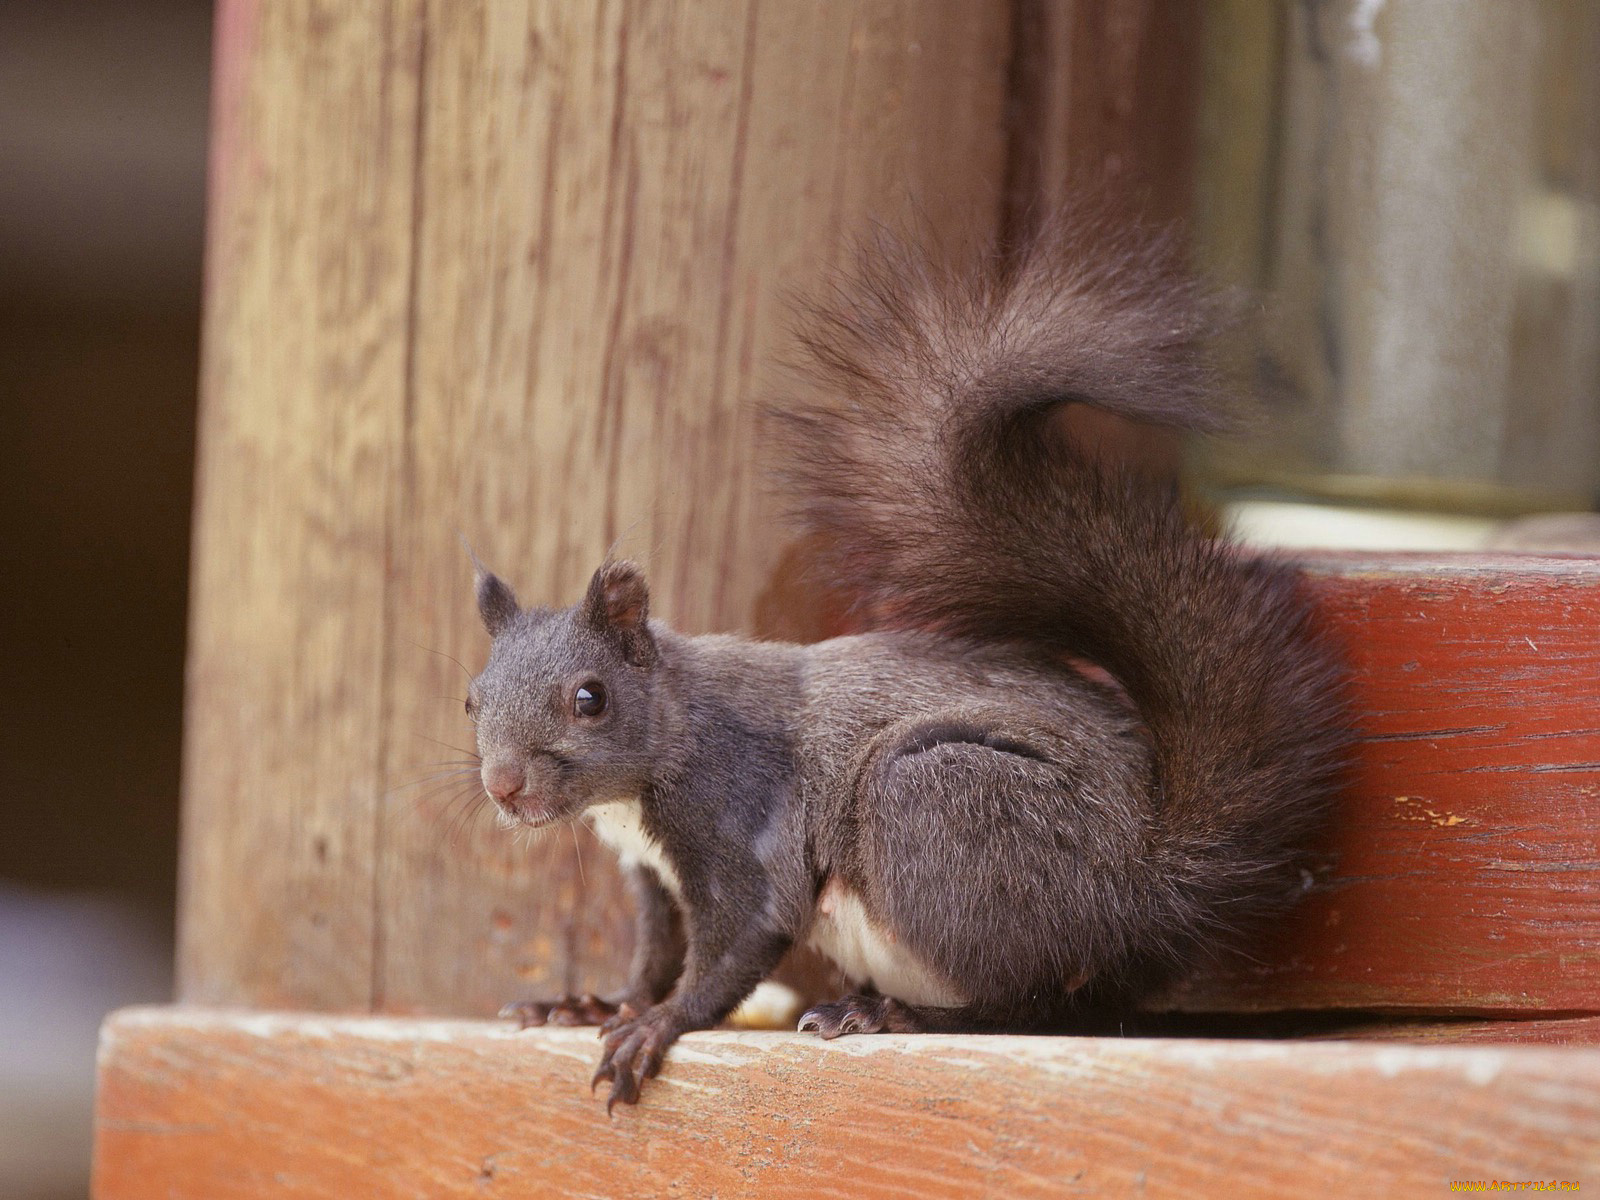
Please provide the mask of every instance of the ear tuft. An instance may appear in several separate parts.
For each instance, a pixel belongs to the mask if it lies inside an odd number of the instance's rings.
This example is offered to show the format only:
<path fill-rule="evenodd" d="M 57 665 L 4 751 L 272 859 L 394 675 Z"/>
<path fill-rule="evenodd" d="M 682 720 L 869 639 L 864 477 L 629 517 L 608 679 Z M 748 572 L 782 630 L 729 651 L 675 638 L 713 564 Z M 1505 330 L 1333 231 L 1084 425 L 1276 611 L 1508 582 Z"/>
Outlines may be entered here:
<path fill-rule="evenodd" d="M 648 618 L 648 587 L 640 570 L 631 562 L 608 561 L 597 570 L 590 581 L 585 600 L 585 616 L 595 628 L 623 632 L 642 627 Z"/>
<path fill-rule="evenodd" d="M 634 563 L 607 561 L 596 571 L 590 582 L 583 605 L 584 617 L 592 628 L 619 637 L 629 660 L 640 666 L 653 666 L 656 656 L 656 647 L 648 628 L 648 588 L 643 574 Z"/>
<path fill-rule="evenodd" d="M 476 579 L 476 596 L 478 609 L 485 628 L 491 637 L 496 637 L 507 628 L 520 611 L 514 593 L 500 578 L 480 567 Z"/>

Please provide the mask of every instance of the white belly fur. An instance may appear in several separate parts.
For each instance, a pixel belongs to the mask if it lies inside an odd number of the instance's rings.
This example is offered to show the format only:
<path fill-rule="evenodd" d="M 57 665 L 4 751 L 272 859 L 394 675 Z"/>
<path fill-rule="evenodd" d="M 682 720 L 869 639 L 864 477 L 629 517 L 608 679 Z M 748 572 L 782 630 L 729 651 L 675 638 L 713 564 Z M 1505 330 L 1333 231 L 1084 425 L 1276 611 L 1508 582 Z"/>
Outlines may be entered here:
<path fill-rule="evenodd" d="M 681 884 L 675 868 L 665 855 L 659 843 L 649 836 L 642 826 L 640 804 L 636 800 L 612 802 L 593 806 L 584 813 L 600 840 L 617 853 L 620 862 L 626 865 L 642 864 L 651 867 L 673 895 L 681 894 Z"/>
<path fill-rule="evenodd" d="M 964 1005 L 966 998 L 946 979 L 870 918 L 858 896 L 834 878 L 823 889 L 806 943 L 836 964 L 856 984 L 870 984 L 880 992 L 907 1003 L 949 1007 Z M 677 871 L 655 840 L 644 831 L 638 801 L 618 801 L 590 807 L 585 815 L 600 840 L 616 852 L 623 865 L 643 864 L 652 868 L 675 896 L 682 893 Z"/>
<path fill-rule="evenodd" d="M 883 994 L 908 1003 L 954 1008 L 967 1002 L 965 997 L 935 969 L 915 955 L 890 933 L 871 919 L 857 895 L 835 879 L 830 879 L 819 896 L 816 916 L 806 944 L 831 960 L 856 984 L 870 984 Z"/>

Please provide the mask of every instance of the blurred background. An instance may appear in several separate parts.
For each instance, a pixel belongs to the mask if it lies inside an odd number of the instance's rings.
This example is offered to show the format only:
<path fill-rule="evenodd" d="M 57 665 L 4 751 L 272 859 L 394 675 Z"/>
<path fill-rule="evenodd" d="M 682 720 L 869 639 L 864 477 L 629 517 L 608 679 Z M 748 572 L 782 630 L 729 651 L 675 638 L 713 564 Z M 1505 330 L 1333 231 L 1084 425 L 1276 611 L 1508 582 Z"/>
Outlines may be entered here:
<path fill-rule="evenodd" d="M 46 3 L 0 0 L 0 537 L 5 563 L 0 615 L 6 668 L 0 756 L 0 1195 L 23 1199 L 86 1195 L 95 1031 L 107 1008 L 169 995 L 176 855 L 182 666 L 197 369 L 211 9 L 206 0 Z"/>
<path fill-rule="evenodd" d="M 1198 258 L 1213 276 L 1242 285 L 1271 302 L 1231 349 L 1239 375 L 1252 380 L 1270 411 L 1262 438 L 1200 447 L 1194 465 L 1247 538 L 1280 544 L 1403 549 L 1600 549 L 1593 513 L 1600 489 L 1600 6 L 1588 0 L 1330 0 L 1289 4 L 1215 0 L 1207 4 L 1192 223 Z"/>
<path fill-rule="evenodd" d="M 1600 441 L 1600 5 L 1587 0 L 1213 0 L 1205 5 L 1192 198 L 1197 257 L 1216 277 L 1273 295 L 1270 317 L 1251 323 L 1225 351 L 1273 409 L 1268 436 L 1240 448 L 1199 448 L 1189 469 L 1249 538 L 1282 544 L 1427 549 L 1505 547 L 1595 550 Z M 0 473 L 6 702 L 0 745 L 0 1196 L 40 1200 L 86 1194 L 95 1027 L 107 1008 L 167 997 L 171 976 L 186 581 L 198 361 L 211 6 L 203 0 L 0 2 Z"/>

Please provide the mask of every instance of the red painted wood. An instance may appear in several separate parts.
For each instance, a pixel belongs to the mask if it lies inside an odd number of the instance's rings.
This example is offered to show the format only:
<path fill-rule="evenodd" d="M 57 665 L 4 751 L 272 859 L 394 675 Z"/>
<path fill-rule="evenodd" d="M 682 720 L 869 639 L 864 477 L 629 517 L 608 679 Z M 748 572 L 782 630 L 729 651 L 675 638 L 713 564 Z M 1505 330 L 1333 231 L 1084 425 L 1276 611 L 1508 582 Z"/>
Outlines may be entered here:
<path fill-rule="evenodd" d="M 1329 1034 L 1328 1038 L 1445 1044 L 1472 1043 L 1600 1047 L 1600 1016 L 1573 1016 L 1548 1018 L 1512 1018 L 1492 1020 L 1469 1019 L 1448 1021 L 1431 1018 L 1364 1024 Z"/>
<path fill-rule="evenodd" d="M 1475 1012 L 1513 1010 L 1600 1011 L 1600 560 L 1526 557 L 1387 556 L 1381 560 L 1327 554 L 1310 560 L 1311 582 L 1332 633 L 1348 649 L 1363 743 L 1327 849 L 1332 859 L 1302 909 L 1240 961 L 1191 985 L 1177 999 L 1189 1009 L 1358 1008 Z"/>

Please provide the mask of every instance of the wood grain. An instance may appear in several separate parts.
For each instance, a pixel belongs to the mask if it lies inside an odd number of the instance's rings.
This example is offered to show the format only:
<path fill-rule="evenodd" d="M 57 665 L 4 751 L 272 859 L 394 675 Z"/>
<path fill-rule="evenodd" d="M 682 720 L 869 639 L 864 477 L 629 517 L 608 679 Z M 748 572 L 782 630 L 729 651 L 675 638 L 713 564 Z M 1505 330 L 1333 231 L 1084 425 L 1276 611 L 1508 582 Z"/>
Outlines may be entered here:
<path fill-rule="evenodd" d="M 459 534 L 536 601 L 569 600 L 608 549 L 648 560 L 658 612 L 691 629 L 742 628 L 793 634 L 816 626 L 761 491 L 755 410 L 785 323 L 784 290 L 817 280 L 869 218 L 915 218 L 943 235 L 994 228 L 1003 171 L 1007 11 L 945 0 L 836 0 L 810 5 L 700 4 L 397 3 L 306 8 L 224 0 L 219 15 L 205 371 L 186 757 L 180 994 L 198 1000 L 483 1011 L 512 995 L 614 976 L 627 954 L 627 923 L 609 861 L 591 844 L 522 845 L 457 818 L 447 760 L 467 758 L 456 665 L 482 657 Z"/>
<path fill-rule="evenodd" d="M 1180 997 L 1191 1009 L 1394 1008 L 1457 1011 L 1600 1011 L 1600 560 L 1519 558 L 1393 556 L 1379 560 L 1327 555 L 1309 563 L 1326 626 L 1348 651 L 1363 742 L 1327 848 L 1331 861 L 1304 906 L 1270 938 L 1249 950 L 1252 961 L 1198 981 Z"/>
<path fill-rule="evenodd" d="M 276 1196 L 596 1196 L 929 1197 L 1097 1195 L 1278 1197 L 1445 1193 L 1450 1179 L 1581 1180 L 1600 1174 L 1600 1049 L 882 1035 L 826 1043 L 799 1035 L 695 1034 L 681 1041 L 637 1108 L 619 1108 L 611 1120 L 587 1086 L 596 1044 L 585 1031 L 528 1032 L 473 1022 L 213 1014 L 156 1009 L 115 1014 L 102 1035 L 94 1191 L 99 1200 Z"/>
<path fill-rule="evenodd" d="M 192 999 L 366 1007 L 371 995 L 374 861 L 383 764 L 388 534 L 400 482 L 420 21 L 416 3 L 351 5 L 330 18 L 307 6 L 234 2 L 219 7 L 185 744 L 179 967 L 182 993 Z"/>
<path fill-rule="evenodd" d="M 571 604 L 609 549 L 647 562 L 654 613 L 687 630 L 739 629 L 794 633 L 794 603 L 780 598 L 786 546 L 764 487 L 757 403 L 775 384 L 770 361 L 786 340 L 785 290 L 816 284 L 870 217 L 903 219 L 914 197 L 919 219 L 946 236 L 995 225 L 1002 154 L 1006 28 L 988 8 L 919 0 L 835 0 L 822 4 L 434 5 L 427 15 L 405 500 L 397 521 L 387 725 L 396 782 L 471 745 L 457 660 L 475 666 L 485 655 L 460 534 L 531 603 Z M 611 856 L 582 832 L 528 845 L 478 821 L 451 841 L 436 804 L 412 804 L 403 793 L 384 813 L 378 855 L 377 1006 L 389 1010 L 491 1012 L 512 997 L 620 983 L 632 929 Z"/>

